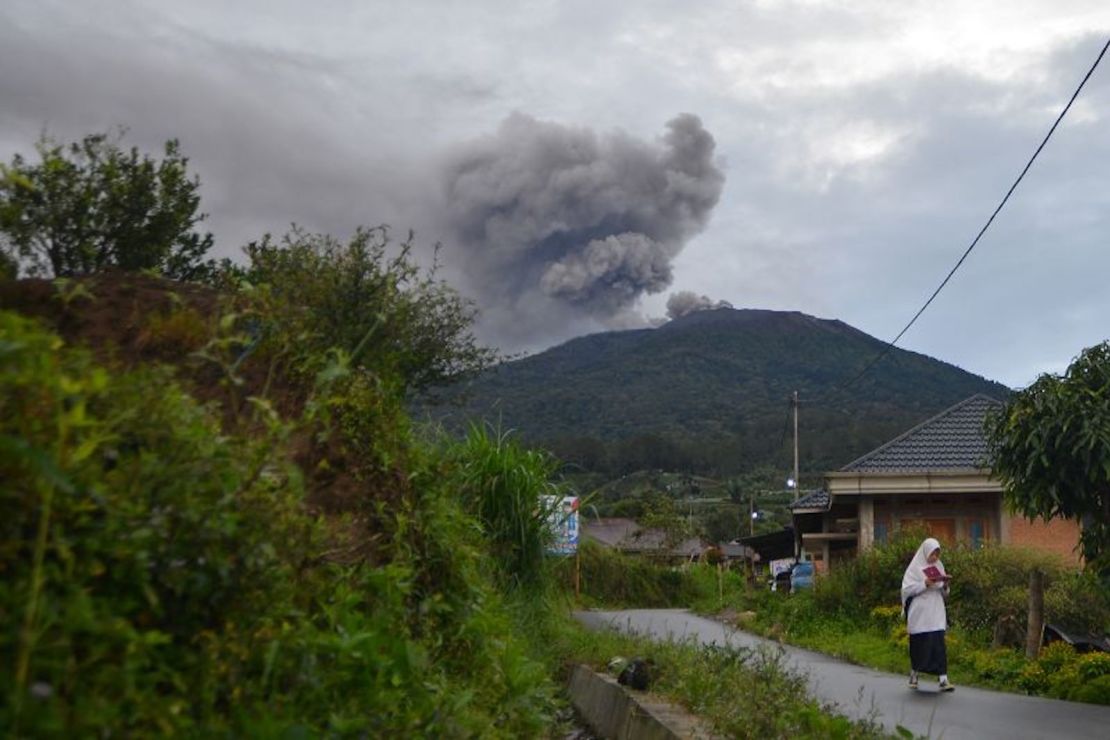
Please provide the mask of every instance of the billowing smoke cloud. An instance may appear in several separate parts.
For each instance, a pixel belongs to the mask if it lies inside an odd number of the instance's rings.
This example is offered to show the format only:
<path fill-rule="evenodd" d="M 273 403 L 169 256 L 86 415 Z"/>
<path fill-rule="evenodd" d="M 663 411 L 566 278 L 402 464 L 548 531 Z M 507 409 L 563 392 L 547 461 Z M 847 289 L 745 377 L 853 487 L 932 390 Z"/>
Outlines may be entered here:
<path fill-rule="evenodd" d="M 459 263 L 488 308 L 510 314 L 515 323 L 534 315 L 534 302 L 607 322 L 627 312 L 642 294 L 661 292 L 672 282 L 672 261 L 688 240 L 704 227 L 721 193 L 725 176 L 713 161 L 715 141 L 695 115 L 683 114 L 666 123 L 666 131 L 657 143 L 641 141 L 621 132 L 599 136 L 590 130 L 544 122 L 516 113 L 505 120 L 497 133 L 457 148 L 444 171 L 449 242 L 463 249 Z"/>
<path fill-rule="evenodd" d="M 673 320 L 698 311 L 722 308 L 732 308 L 732 304 L 724 300 L 714 301 L 707 296 L 690 291 L 678 291 L 669 297 L 666 305 L 668 318 Z"/>

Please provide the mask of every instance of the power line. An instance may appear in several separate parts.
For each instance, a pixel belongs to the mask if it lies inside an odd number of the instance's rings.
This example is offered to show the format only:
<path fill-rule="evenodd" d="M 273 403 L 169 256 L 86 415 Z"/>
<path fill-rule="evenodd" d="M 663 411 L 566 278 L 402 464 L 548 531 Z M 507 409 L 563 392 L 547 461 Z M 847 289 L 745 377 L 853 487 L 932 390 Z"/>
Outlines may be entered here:
<path fill-rule="evenodd" d="M 928 307 L 947 284 L 973 250 L 1022 180 L 1065 116 L 1110 47 L 1110 38 L 1107 42 L 1046 135 L 992 214 L 954 266 L 928 299 L 893 340 L 887 343 L 879 354 L 848 382 L 834 390 L 835 393 L 845 390 L 853 385 L 894 348 L 897 343 Z"/>

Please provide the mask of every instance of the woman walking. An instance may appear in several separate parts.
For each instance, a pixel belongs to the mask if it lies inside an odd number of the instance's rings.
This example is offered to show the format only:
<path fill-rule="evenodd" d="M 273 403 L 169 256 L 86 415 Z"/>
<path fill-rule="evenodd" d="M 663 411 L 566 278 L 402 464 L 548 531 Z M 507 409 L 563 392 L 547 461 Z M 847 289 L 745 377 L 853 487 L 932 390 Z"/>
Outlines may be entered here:
<path fill-rule="evenodd" d="M 909 685 L 911 689 L 917 689 L 919 673 L 927 673 L 939 676 L 939 691 L 952 692 L 955 688 L 948 680 L 945 636 L 947 625 L 945 603 L 949 593 L 947 576 L 940 558 L 940 544 L 936 539 L 928 538 L 921 544 L 904 574 L 901 591 L 903 610 L 906 616 L 911 666 Z"/>

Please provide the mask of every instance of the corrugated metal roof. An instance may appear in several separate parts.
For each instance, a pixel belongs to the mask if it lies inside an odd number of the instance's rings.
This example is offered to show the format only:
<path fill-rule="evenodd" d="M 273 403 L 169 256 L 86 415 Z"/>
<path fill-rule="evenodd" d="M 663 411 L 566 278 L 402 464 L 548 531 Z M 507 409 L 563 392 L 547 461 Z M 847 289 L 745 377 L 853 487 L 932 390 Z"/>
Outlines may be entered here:
<path fill-rule="evenodd" d="M 984 426 L 985 418 L 991 410 L 1001 408 L 1002 402 L 982 394 L 976 394 L 927 420 L 896 438 L 843 467 L 841 472 L 904 472 L 935 470 L 981 470 L 988 467 L 988 450 Z"/>

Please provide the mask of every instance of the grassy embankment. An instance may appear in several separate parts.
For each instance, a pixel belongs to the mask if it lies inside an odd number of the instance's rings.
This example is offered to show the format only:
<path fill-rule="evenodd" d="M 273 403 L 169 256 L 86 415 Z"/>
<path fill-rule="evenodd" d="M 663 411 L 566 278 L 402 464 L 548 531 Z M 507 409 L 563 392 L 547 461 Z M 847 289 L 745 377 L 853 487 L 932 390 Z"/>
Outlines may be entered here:
<path fill-rule="evenodd" d="M 587 633 L 569 622 L 567 601 L 544 557 L 543 494 L 553 493 L 550 459 L 480 430 L 464 440 L 426 438 L 414 430 L 404 410 L 407 390 L 476 359 L 465 333 L 469 316 L 448 290 L 421 276 L 404 257 L 386 257 L 384 236 L 370 232 L 345 245 L 301 233 L 290 244 L 258 246 L 245 273 L 228 276 L 221 292 L 136 276 L 98 276 L 78 281 L 0 283 L 0 360 L 0 605 L 0 725 L 10 737 L 117 735 L 535 737 L 554 732 L 564 706 L 559 686 L 568 662 L 642 650 L 621 638 Z M 771 659 L 656 646 L 660 688 L 744 737 L 729 685 L 766 684 L 786 689 L 780 730 L 818 736 L 842 725 L 793 693 L 797 680 L 780 672 Z"/>

